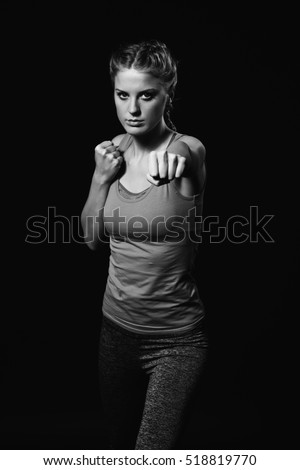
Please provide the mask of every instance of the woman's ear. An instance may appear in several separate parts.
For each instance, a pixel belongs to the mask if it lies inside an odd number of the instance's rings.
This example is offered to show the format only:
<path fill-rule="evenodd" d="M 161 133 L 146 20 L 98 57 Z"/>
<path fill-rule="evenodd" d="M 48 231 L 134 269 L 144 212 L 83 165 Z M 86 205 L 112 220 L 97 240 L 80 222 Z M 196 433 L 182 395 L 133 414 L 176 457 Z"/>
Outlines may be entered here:
<path fill-rule="evenodd" d="M 171 106 L 170 107 L 172 106 L 172 102 L 173 98 L 171 94 L 169 93 L 167 97 L 167 103 L 166 101 L 167 106 Z"/>

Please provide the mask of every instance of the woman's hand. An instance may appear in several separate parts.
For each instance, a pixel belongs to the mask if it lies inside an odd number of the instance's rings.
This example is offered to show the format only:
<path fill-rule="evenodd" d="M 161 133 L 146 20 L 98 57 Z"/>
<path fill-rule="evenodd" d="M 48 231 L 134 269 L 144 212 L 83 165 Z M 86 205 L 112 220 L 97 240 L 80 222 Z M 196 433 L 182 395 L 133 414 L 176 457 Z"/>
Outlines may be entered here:
<path fill-rule="evenodd" d="M 115 145 L 110 141 L 105 141 L 96 146 L 95 151 L 95 160 L 96 166 L 94 176 L 97 182 L 101 184 L 110 184 L 115 176 L 118 172 L 123 162 L 123 158 Z"/>
<path fill-rule="evenodd" d="M 170 146 L 168 151 L 153 151 L 149 153 L 148 167 L 147 180 L 157 186 L 167 183 L 175 178 L 178 178 L 185 174 L 190 167 L 191 159 L 189 148 L 184 142 L 176 142 L 175 144 Z"/>

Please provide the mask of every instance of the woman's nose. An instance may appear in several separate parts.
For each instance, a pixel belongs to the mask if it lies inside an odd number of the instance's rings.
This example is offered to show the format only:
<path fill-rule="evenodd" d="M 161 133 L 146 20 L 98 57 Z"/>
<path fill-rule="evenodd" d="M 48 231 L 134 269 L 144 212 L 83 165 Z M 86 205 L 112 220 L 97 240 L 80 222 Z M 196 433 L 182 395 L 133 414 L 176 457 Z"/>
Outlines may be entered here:
<path fill-rule="evenodd" d="M 129 104 L 129 110 L 130 114 L 135 114 L 139 113 L 140 109 L 139 108 L 138 103 L 136 99 L 131 99 L 130 103 Z"/>

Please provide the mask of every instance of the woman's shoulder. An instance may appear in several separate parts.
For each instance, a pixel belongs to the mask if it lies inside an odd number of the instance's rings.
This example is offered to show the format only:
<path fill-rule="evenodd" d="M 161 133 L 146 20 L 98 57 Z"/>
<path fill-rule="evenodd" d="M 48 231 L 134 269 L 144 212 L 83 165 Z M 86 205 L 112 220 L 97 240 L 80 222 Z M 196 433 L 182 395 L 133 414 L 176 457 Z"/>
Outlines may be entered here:
<path fill-rule="evenodd" d="M 205 150 L 204 144 L 197 138 L 196 137 L 185 134 L 181 134 L 183 135 L 180 138 L 180 140 L 186 143 L 190 148 L 193 151 Z"/>
<path fill-rule="evenodd" d="M 183 134 L 180 138 L 180 141 L 186 143 L 189 148 L 192 155 L 192 157 L 196 158 L 199 162 L 203 163 L 205 161 L 206 155 L 206 150 L 204 144 L 197 138 L 189 135 Z"/>

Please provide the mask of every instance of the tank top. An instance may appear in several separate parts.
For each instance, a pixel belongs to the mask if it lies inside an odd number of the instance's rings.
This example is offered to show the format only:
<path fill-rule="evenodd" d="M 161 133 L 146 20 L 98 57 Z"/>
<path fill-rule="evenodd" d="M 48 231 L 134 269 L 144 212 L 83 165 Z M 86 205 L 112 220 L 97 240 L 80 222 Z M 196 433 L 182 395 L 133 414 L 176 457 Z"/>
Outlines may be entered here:
<path fill-rule="evenodd" d="M 199 224 L 195 223 L 202 214 L 203 192 L 193 196 L 184 196 L 178 191 L 175 179 L 166 184 L 159 186 L 152 185 L 139 193 L 131 193 L 116 179 L 110 186 L 103 212 L 105 230 L 110 238 L 110 255 L 108 276 L 102 306 L 103 315 L 127 330 L 142 334 L 178 334 L 192 330 L 198 326 L 205 314 L 204 305 L 200 298 L 193 272 L 195 259 L 199 245 L 191 235 L 197 226 L 197 235 L 199 235 Z M 124 153 L 132 143 L 132 137 L 126 133 L 119 147 Z M 174 133 L 167 147 L 181 138 L 182 134 Z"/>

